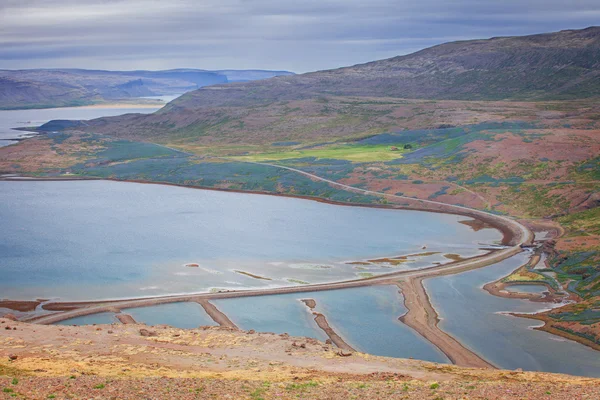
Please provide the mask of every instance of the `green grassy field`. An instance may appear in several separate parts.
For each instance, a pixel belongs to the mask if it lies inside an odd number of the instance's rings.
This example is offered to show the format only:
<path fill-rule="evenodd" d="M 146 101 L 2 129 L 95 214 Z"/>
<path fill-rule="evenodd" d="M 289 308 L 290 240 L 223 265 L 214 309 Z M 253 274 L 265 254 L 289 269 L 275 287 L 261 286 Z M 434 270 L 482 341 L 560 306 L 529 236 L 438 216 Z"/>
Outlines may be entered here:
<path fill-rule="evenodd" d="M 412 150 L 405 150 L 399 145 L 396 150 L 393 150 L 394 146 L 384 145 L 335 145 L 326 148 L 322 148 L 299 150 L 285 150 L 274 152 L 263 153 L 236 157 L 239 161 L 273 161 L 311 157 L 318 159 L 334 159 L 345 160 L 355 162 L 379 162 L 392 160 L 402 158 L 404 153 Z"/>

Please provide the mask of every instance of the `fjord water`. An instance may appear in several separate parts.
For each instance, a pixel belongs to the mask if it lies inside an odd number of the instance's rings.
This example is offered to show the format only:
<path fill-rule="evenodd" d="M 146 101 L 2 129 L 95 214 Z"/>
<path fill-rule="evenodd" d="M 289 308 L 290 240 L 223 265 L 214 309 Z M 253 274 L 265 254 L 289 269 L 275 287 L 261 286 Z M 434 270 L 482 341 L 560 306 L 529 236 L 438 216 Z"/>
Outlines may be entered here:
<path fill-rule="evenodd" d="M 287 333 L 292 336 L 298 336 L 309 337 L 325 341 L 328 337 L 317 325 L 307 307 L 300 300 L 305 297 L 300 294 L 284 294 L 278 295 L 244 298 L 236 298 L 215 300 L 211 301 L 217 308 L 223 312 L 240 328 L 246 330 L 254 329 L 259 332 Z"/>
<path fill-rule="evenodd" d="M 301 299 L 314 299 L 317 304 L 315 311 L 325 315 L 330 326 L 348 343 L 357 350 L 371 354 L 392 357 L 407 358 L 411 357 L 428 361 L 448 363 L 449 361 L 445 355 L 421 336 L 397 319 L 406 312 L 403 297 L 395 286 L 372 286 L 337 290 L 264 296 L 258 297 L 224 299 L 211 301 L 239 327 L 246 330 L 253 329 L 260 332 L 287 333 L 293 336 L 303 336 L 324 340 L 328 338 L 317 325 L 312 314 Z"/>
<path fill-rule="evenodd" d="M 163 106 L 149 107 L 121 107 L 111 106 L 92 107 L 75 107 L 40 109 L 16 110 L 0 110 L 0 148 L 17 142 L 13 139 L 31 136 L 31 132 L 18 131 L 13 129 L 19 127 L 32 127 L 39 126 L 51 120 L 58 119 L 81 120 L 86 120 L 108 116 L 114 116 L 129 113 L 152 113 Z"/>
<path fill-rule="evenodd" d="M 61 325 L 83 325 L 106 324 L 119 323 L 115 313 L 111 312 L 100 313 L 77 317 L 62 321 L 55 323 Z"/>
<path fill-rule="evenodd" d="M 444 363 L 451 363 L 448 359 L 440 350 L 409 327 L 397 319 L 408 311 L 404 305 L 404 298 L 396 286 L 386 285 L 345 289 L 322 292 L 307 293 L 306 295 L 315 300 L 317 304 L 316 311 L 324 314 L 335 331 L 357 350 L 371 354 L 392 357 L 407 358 L 411 357 L 422 360 Z"/>
<path fill-rule="evenodd" d="M 428 279 L 424 283 L 432 303 L 441 317 L 440 327 L 460 341 L 464 345 L 500 368 L 564 373 L 587 376 L 600 377 L 600 353 L 576 342 L 561 338 L 542 331 L 533 330 L 531 326 L 541 326 L 540 322 L 508 315 L 505 312 L 530 313 L 543 309 L 546 305 L 525 300 L 501 298 L 491 295 L 482 289 L 483 285 L 507 275 L 528 260 L 529 253 L 521 253 L 497 264 L 488 267 L 459 274 Z"/>
<path fill-rule="evenodd" d="M 193 302 L 179 302 L 177 303 L 162 304 L 153 306 L 123 309 L 122 312 L 132 316 L 136 322 L 148 325 L 158 325 L 162 324 L 185 329 L 195 328 L 202 326 L 217 325 L 204 310 L 200 304 Z"/>
<path fill-rule="evenodd" d="M 106 181 L 34 182 L 0 181 L 0 294 L 9 299 L 55 298 L 70 300 L 134 297 L 207 291 L 213 288 L 236 288 L 286 286 L 295 280 L 313 283 L 357 278 L 356 265 L 345 264 L 351 260 L 422 252 L 421 247 L 426 244 L 427 250 L 471 255 L 480 253 L 478 243 L 489 243 L 501 239 L 498 230 L 487 229 L 476 232 L 457 222 L 466 218 L 454 215 L 333 205 L 308 200 L 249 194 L 218 192 L 168 186 Z M 368 270 L 373 273 L 390 272 L 392 268 L 381 266 Z M 238 271 L 245 271 L 271 280 L 242 275 Z M 200 267 L 188 268 L 185 263 L 197 263 Z"/>

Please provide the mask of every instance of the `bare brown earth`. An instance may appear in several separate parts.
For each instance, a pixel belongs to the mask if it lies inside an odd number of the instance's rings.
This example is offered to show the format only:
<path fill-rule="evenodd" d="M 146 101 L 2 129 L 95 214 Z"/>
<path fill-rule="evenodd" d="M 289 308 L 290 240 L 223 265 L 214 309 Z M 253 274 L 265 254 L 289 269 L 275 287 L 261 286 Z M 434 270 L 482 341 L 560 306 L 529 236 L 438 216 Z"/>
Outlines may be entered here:
<path fill-rule="evenodd" d="M 13 393 L 19 398 L 111 398 L 126 399 L 157 398 L 200 399 L 209 398 L 262 399 L 349 399 L 354 398 L 385 399 L 594 399 L 600 397 L 600 380 L 555 374 L 466 368 L 404 359 L 394 359 L 355 353 L 347 357 L 340 357 L 334 348 L 315 340 L 271 334 L 253 334 L 216 327 L 206 327 L 190 330 L 175 329 L 167 326 L 148 327 L 144 325 L 105 325 L 78 327 L 33 325 L 0 319 L 0 385 L 3 389 L 0 396 L 9 399 Z M 141 329 L 145 330 L 151 335 L 142 337 Z"/>
<path fill-rule="evenodd" d="M 302 302 L 310 309 L 312 313 L 315 317 L 314 319 L 316 323 L 327 335 L 330 339 L 332 343 L 336 345 L 340 349 L 348 351 L 356 351 L 347 342 L 332 329 L 327 320 L 325 316 L 321 313 L 315 312 L 314 309 L 316 306 L 316 301 L 313 299 L 303 299 Z M 350 355 L 350 353 L 344 353 L 342 354 Z"/>
<path fill-rule="evenodd" d="M 497 281 L 484 285 L 483 289 L 491 294 L 499 297 L 530 300 L 536 302 L 557 303 L 563 300 L 565 296 L 558 295 L 553 288 L 546 284 L 539 284 L 547 288 L 547 292 L 541 294 L 535 293 L 515 292 L 506 290 L 506 287 L 513 286 L 518 290 L 518 286 L 521 284 L 532 284 L 528 282 L 524 283 L 512 282 L 508 283 Z"/>
<path fill-rule="evenodd" d="M 317 324 L 328 336 L 335 345 L 340 348 L 344 350 L 351 351 L 356 351 L 352 347 L 345 342 L 330 326 L 326 318 L 323 314 L 319 313 L 313 313 L 315 316 L 314 320 Z"/>
<path fill-rule="evenodd" d="M 239 329 L 232 321 L 213 304 L 207 300 L 203 299 L 199 299 L 195 301 L 201 305 L 210 317 L 218 324 L 223 327 L 227 327 L 233 329 Z"/>
<path fill-rule="evenodd" d="M 116 315 L 116 318 L 123 324 L 135 324 L 137 323 L 133 317 L 131 315 L 127 314 L 122 314 L 120 313 Z"/>
<path fill-rule="evenodd" d="M 22 301 L 0 300 L 0 308 L 5 308 L 16 311 L 26 312 L 30 312 L 35 310 L 41 303 L 38 301 Z"/>

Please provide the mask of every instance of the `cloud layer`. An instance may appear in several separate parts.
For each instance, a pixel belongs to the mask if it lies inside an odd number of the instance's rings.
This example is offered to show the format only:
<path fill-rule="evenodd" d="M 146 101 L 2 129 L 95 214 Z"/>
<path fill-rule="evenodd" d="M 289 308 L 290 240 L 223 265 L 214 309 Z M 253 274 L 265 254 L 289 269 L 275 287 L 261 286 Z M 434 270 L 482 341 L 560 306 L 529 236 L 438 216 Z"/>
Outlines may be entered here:
<path fill-rule="evenodd" d="M 475 0 L 422 0 L 418 2 L 406 0 L 168 0 L 2 0 L 0 7 L 0 68 L 72 67 L 114 69 L 162 69 L 183 67 L 212 69 L 235 68 L 285 69 L 300 72 L 343 66 L 405 54 L 436 44 L 454 40 L 528 34 L 591 26 L 600 22 L 600 3 L 596 0 L 506 0 L 499 2 Z"/>

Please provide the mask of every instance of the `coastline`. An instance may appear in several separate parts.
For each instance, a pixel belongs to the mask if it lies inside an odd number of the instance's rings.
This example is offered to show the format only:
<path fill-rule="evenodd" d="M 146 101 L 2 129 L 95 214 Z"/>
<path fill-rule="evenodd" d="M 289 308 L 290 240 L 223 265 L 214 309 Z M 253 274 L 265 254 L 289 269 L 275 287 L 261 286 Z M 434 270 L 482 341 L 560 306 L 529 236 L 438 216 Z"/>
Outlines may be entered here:
<path fill-rule="evenodd" d="M 396 205 L 342 203 L 314 197 L 254 191 L 231 190 L 227 189 L 194 187 L 169 183 L 126 180 L 71 177 L 63 178 L 37 178 L 21 180 L 28 181 L 43 180 L 106 180 L 150 184 L 164 184 L 195 189 L 225 191 L 249 194 L 259 194 L 304 199 L 338 205 L 444 213 L 468 217 L 499 230 L 503 235 L 502 243 L 511 247 L 463 260 L 455 260 L 449 263 L 411 271 L 399 271 L 367 278 L 337 282 L 270 289 L 230 291 L 218 293 L 202 293 L 166 296 L 141 299 L 126 299 L 82 302 L 48 303 L 41 307 L 47 311 L 64 311 L 58 314 L 42 315 L 24 319 L 25 321 L 40 324 L 51 324 L 74 317 L 93 314 L 105 311 L 111 308 L 129 308 L 184 301 L 198 302 L 207 310 L 210 299 L 256 296 L 289 293 L 301 293 L 383 284 L 403 285 L 396 280 L 405 278 L 407 286 L 408 298 L 417 299 L 414 304 L 420 307 L 421 314 L 415 317 L 416 309 L 408 304 L 413 302 L 406 299 L 408 311 L 403 318 L 406 323 L 444 352 L 452 362 L 458 365 L 482 368 L 493 368 L 493 366 L 463 346 L 456 340 L 437 327 L 438 315 L 430 304 L 426 291 L 420 282 L 427 277 L 458 273 L 496 263 L 522 251 L 521 245 L 532 243 L 533 233 L 518 222 L 509 218 L 463 207 L 423 200 L 400 197 L 404 204 Z M 328 325 L 322 316 L 317 315 L 315 320 L 319 326 L 327 332 Z M 21 181 L 14 177 L 0 177 L 7 181 Z M 217 323 L 222 324 L 210 314 Z M 415 280 L 417 285 L 412 284 Z"/>
<path fill-rule="evenodd" d="M 0 173 L 0 181 L 21 182 L 50 181 L 106 181 L 132 183 L 170 186 L 190 189 L 237 193 L 244 194 L 255 194 L 309 200 L 327 204 L 341 206 L 375 208 L 382 209 L 415 211 L 457 215 L 472 218 L 488 225 L 502 233 L 503 237 L 501 244 L 507 246 L 511 246 L 523 244 L 532 244 L 534 236 L 531 230 L 519 222 L 510 218 L 460 206 L 417 199 L 401 197 L 407 204 L 375 204 L 342 202 L 311 196 L 253 190 L 247 190 L 194 186 L 158 181 L 150 181 L 127 179 L 86 177 L 74 176 L 50 177 L 29 176 L 25 175 L 4 177 Z M 393 196 L 379 193 L 380 196 Z"/>
<path fill-rule="evenodd" d="M 510 313 L 512 316 L 524 318 L 543 322 L 543 326 L 535 327 L 532 329 L 546 332 L 566 339 L 571 340 L 591 348 L 595 350 L 600 351 L 600 344 L 594 342 L 586 339 L 578 335 L 573 334 L 560 329 L 555 328 L 551 325 L 552 319 L 548 317 L 544 314 L 532 314 L 514 313 Z"/>
<path fill-rule="evenodd" d="M 546 283 L 537 282 L 521 281 L 501 282 L 507 277 L 503 277 L 493 282 L 490 282 L 484 285 L 483 289 L 492 295 L 504 298 L 528 300 L 534 302 L 557 303 L 569 297 L 568 295 L 560 295 L 556 290 Z M 543 294 L 539 293 L 511 292 L 506 290 L 506 287 L 517 287 L 520 285 L 530 285 L 532 284 L 546 287 L 549 291 Z M 541 257 L 539 254 L 534 254 L 531 258 L 528 263 L 515 269 L 512 273 L 525 266 L 536 265 L 539 261 Z"/>
<path fill-rule="evenodd" d="M 76 105 L 59 105 L 35 106 L 16 108 L 11 107 L 9 108 L 0 108 L 0 111 L 20 111 L 37 110 L 60 109 L 95 109 L 118 108 L 152 108 L 161 107 L 167 104 L 167 102 L 153 99 L 144 99 L 144 101 L 140 101 L 140 98 L 131 98 L 131 102 L 126 101 L 129 99 L 123 99 L 112 102 L 108 101 L 92 102 L 88 104 Z"/>
<path fill-rule="evenodd" d="M 501 282 L 504 277 L 493 282 L 489 282 L 482 287 L 491 295 L 503 298 L 518 299 L 541 303 L 559 303 L 565 300 L 576 301 L 576 296 L 570 293 L 566 292 L 562 295 L 553 288 L 547 284 L 537 283 L 537 285 L 544 286 L 549 290 L 546 294 L 515 292 L 509 292 L 503 289 L 508 286 L 518 286 L 521 284 L 533 284 L 530 282 L 511 282 L 507 283 Z M 535 313 L 525 313 L 509 312 L 508 315 L 543 322 L 542 326 L 532 328 L 535 330 L 543 331 L 559 337 L 574 341 L 598 351 L 600 351 L 600 344 L 580 336 L 552 326 L 553 320 L 546 315 L 546 311 L 540 311 Z M 535 254 L 526 265 L 536 265 L 540 258 L 540 254 Z M 514 272 L 523 267 L 524 266 L 520 266 L 513 271 Z"/>

